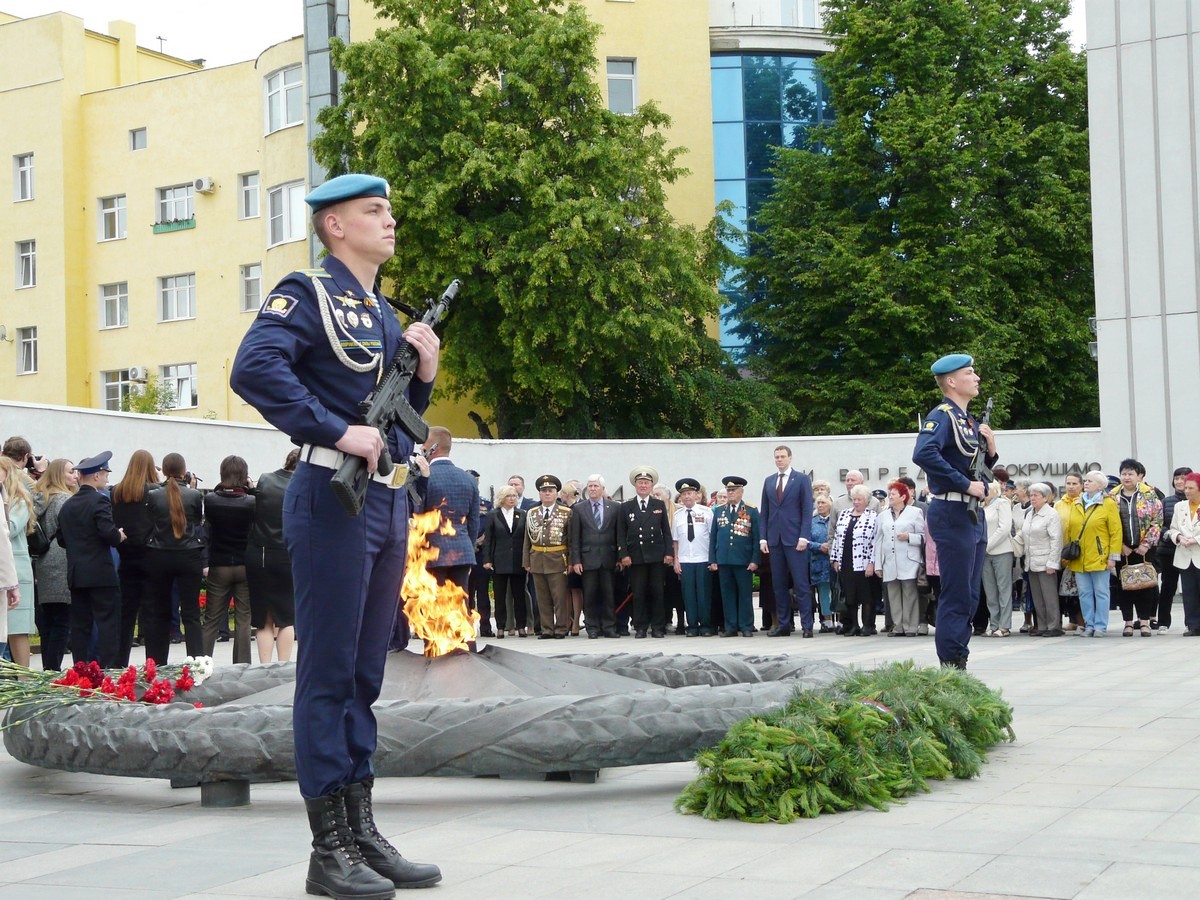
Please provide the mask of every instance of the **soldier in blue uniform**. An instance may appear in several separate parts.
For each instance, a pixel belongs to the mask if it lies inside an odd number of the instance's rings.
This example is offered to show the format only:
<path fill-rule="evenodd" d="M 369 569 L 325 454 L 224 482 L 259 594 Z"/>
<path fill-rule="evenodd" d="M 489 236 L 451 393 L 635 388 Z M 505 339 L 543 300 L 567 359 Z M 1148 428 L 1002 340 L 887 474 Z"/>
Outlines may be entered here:
<path fill-rule="evenodd" d="M 970 498 L 985 499 L 988 484 L 973 479 L 971 465 L 977 453 L 983 453 L 988 470 L 998 461 L 994 434 L 988 425 L 981 425 L 966 411 L 970 400 L 978 395 L 980 379 L 973 367 L 973 358 L 964 354 L 953 354 L 942 357 L 930 368 L 945 398 L 926 416 L 915 445 L 913 462 L 925 472 L 930 498 L 927 517 L 927 528 L 937 544 L 941 578 L 935 637 L 938 656 L 943 665 L 966 669 L 972 619 L 979 601 L 982 572 L 986 554 L 986 532 L 982 510 L 971 511 Z"/>
<path fill-rule="evenodd" d="M 728 503 L 713 509 L 713 522 L 710 534 L 710 569 L 719 573 L 724 619 L 724 630 L 719 633 L 723 637 L 733 637 L 739 633 L 744 637 L 752 637 L 754 633 L 752 598 L 752 573 L 757 570 L 761 559 L 759 520 L 758 511 L 743 502 L 743 493 L 747 480 L 740 476 L 727 476 L 722 480 L 728 495 Z"/>
<path fill-rule="evenodd" d="M 418 353 L 419 361 L 407 398 L 419 413 L 428 406 L 439 359 L 439 340 L 431 328 L 417 321 L 404 330 L 386 300 L 373 291 L 379 267 L 394 254 L 395 233 L 386 181 L 368 175 L 346 175 L 329 180 L 304 198 L 313 211 L 313 229 L 330 252 L 321 268 L 288 274 L 266 298 L 240 347 L 231 374 L 231 387 L 302 449 L 284 501 L 284 535 L 292 561 L 299 646 L 293 720 L 297 775 L 313 835 L 307 891 L 337 897 L 392 897 L 395 887 L 426 887 L 441 880 L 438 867 L 406 861 L 377 831 L 371 809 L 376 723 L 370 706 L 378 697 L 404 569 L 409 508 L 403 464 L 413 453 L 413 442 L 397 427 L 385 439 L 399 477 L 385 478 L 375 472 L 384 441 L 378 429 L 358 424 L 358 404 L 371 390 L 404 340 Z M 336 500 L 329 481 L 347 454 L 364 458 L 372 478 L 361 514 L 351 517 Z"/>

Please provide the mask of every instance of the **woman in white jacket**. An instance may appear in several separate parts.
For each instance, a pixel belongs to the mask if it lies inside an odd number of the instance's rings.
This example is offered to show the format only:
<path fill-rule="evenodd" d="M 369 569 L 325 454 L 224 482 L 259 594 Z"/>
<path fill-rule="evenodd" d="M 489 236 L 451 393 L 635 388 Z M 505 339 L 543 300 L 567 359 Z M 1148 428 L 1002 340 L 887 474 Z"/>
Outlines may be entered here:
<path fill-rule="evenodd" d="M 1185 498 L 1176 503 L 1167 537 L 1170 542 L 1175 545 L 1174 564 L 1180 571 L 1184 606 L 1185 636 L 1200 636 L 1200 473 L 1191 473 L 1186 476 L 1183 489 Z"/>
<path fill-rule="evenodd" d="M 1037 637 L 1063 636 L 1058 595 L 1058 573 L 1060 569 L 1063 543 L 1061 518 L 1052 505 L 1053 489 L 1045 483 L 1035 483 L 1029 487 L 1030 508 L 1025 515 L 1022 527 L 1026 569 L 1028 573 L 1038 628 Z"/>
<path fill-rule="evenodd" d="M 983 588 L 989 615 L 989 635 L 997 637 L 1007 637 L 1011 634 L 1012 614 L 1012 581 L 1015 552 L 1013 537 L 1013 505 L 1002 495 L 999 483 L 992 481 L 985 505 L 987 547 L 983 573 Z"/>
<path fill-rule="evenodd" d="M 918 595 L 916 581 L 921 560 L 921 545 L 924 528 L 923 510 L 910 504 L 912 492 L 904 482 L 896 481 L 888 485 L 888 503 L 878 516 L 874 545 L 876 571 L 882 575 L 893 623 L 892 636 L 917 637 L 920 621 Z"/>

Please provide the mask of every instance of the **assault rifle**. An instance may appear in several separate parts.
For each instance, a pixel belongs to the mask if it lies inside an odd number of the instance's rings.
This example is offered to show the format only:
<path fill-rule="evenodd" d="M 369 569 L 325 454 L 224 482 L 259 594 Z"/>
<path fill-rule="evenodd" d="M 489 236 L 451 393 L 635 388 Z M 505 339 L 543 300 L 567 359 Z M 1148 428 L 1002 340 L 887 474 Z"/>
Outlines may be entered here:
<path fill-rule="evenodd" d="M 388 433 L 397 424 L 419 447 L 427 439 L 429 426 L 406 399 L 405 392 L 419 364 L 418 352 L 407 342 L 402 340 L 400 346 L 376 388 L 360 404 L 362 418 L 360 423 L 377 428 L 383 438 L 384 445 L 377 464 L 377 472 L 385 477 L 391 474 L 395 466 L 387 447 Z M 331 480 L 331 487 L 337 499 L 351 516 L 357 516 L 362 509 L 370 480 L 366 459 L 348 454 Z M 430 299 L 419 321 L 436 329 L 448 313 L 450 305 L 458 295 L 462 283 L 455 279 L 437 301 Z M 418 309 L 401 306 L 415 319 Z"/>
<path fill-rule="evenodd" d="M 979 445 L 972 460 L 971 467 L 972 480 L 981 481 L 986 485 L 995 479 L 986 462 L 986 442 L 979 435 Z M 968 511 L 973 526 L 978 524 L 978 511 L 980 500 L 972 495 L 968 502 Z M 994 398 L 988 398 L 983 415 L 980 421 L 980 427 L 988 425 L 993 410 Z"/>

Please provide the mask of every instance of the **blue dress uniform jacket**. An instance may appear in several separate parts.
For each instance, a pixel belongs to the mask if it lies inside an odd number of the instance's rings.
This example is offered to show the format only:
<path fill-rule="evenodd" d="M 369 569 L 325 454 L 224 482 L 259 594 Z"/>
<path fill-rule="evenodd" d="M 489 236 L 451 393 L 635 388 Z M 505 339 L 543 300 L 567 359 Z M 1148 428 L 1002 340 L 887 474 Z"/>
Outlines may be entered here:
<path fill-rule="evenodd" d="M 931 495 L 947 495 L 945 499 L 930 498 L 927 519 L 927 530 L 937 544 L 941 581 L 935 637 L 937 653 L 941 662 L 965 666 L 971 634 L 971 619 L 978 605 L 983 566 L 986 555 L 986 533 L 982 511 L 976 509 L 976 521 L 972 522 L 966 494 L 972 479 L 971 464 L 976 452 L 985 452 L 985 464 L 990 469 L 995 465 L 999 455 L 986 453 L 986 446 L 979 438 L 977 421 L 947 397 L 927 415 L 917 439 L 912 461 L 925 472 Z"/>
<path fill-rule="evenodd" d="M 96 658 L 102 667 L 114 667 L 119 660 L 121 633 L 121 599 L 118 576 L 111 551 L 121 543 L 121 535 L 112 518 L 112 507 L 109 495 L 85 484 L 62 505 L 58 517 L 57 543 L 66 548 L 69 584 L 71 596 L 69 646 L 75 662 Z M 96 633 L 95 658 L 87 655 L 94 629 Z"/>
<path fill-rule="evenodd" d="M 404 571 L 409 510 L 407 491 L 370 480 L 362 513 L 352 517 L 339 505 L 329 485 L 335 469 L 307 460 L 303 452 L 284 499 L 284 534 L 292 564 L 295 593 L 295 627 L 299 645 L 293 721 L 298 782 L 303 797 L 318 798 L 373 775 L 371 759 L 376 743 L 376 722 L 370 706 L 378 697 Z M 387 302 L 372 298 L 341 261 L 330 255 L 321 268 L 289 274 L 268 295 L 238 350 L 229 382 L 235 391 L 295 442 L 331 449 L 358 417 L 358 405 L 373 388 L 403 342 L 402 327 Z M 419 414 L 427 408 L 433 385 L 413 378 L 407 389 L 408 400 Z M 407 460 L 414 444 L 398 427 L 386 436 L 393 461 Z"/>

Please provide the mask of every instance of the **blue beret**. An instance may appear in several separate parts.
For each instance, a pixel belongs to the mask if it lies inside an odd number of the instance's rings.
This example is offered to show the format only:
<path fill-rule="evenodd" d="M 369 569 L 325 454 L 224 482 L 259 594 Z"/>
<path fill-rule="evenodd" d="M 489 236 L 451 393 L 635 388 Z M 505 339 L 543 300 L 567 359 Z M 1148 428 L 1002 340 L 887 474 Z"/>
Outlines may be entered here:
<path fill-rule="evenodd" d="M 360 174 L 346 174 L 334 178 L 317 187 L 305 197 L 305 201 L 314 213 L 328 206 L 348 200 L 366 197 L 388 198 L 391 191 L 386 180 L 375 176 Z"/>
<path fill-rule="evenodd" d="M 944 356 L 937 360 L 931 367 L 932 374 L 937 375 L 945 375 L 966 367 L 973 365 L 973 359 L 970 355 L 958 353 Z"/>
<path fill-rule="evenodd" d="M 83 475 L 89 475 L 102 470 L 110 471 L 108 464 L 113 455 L 111 451 L 104 451 L 104 452 L 83 460 L 76 465 L 75 469 L 78 474 Z"/>

